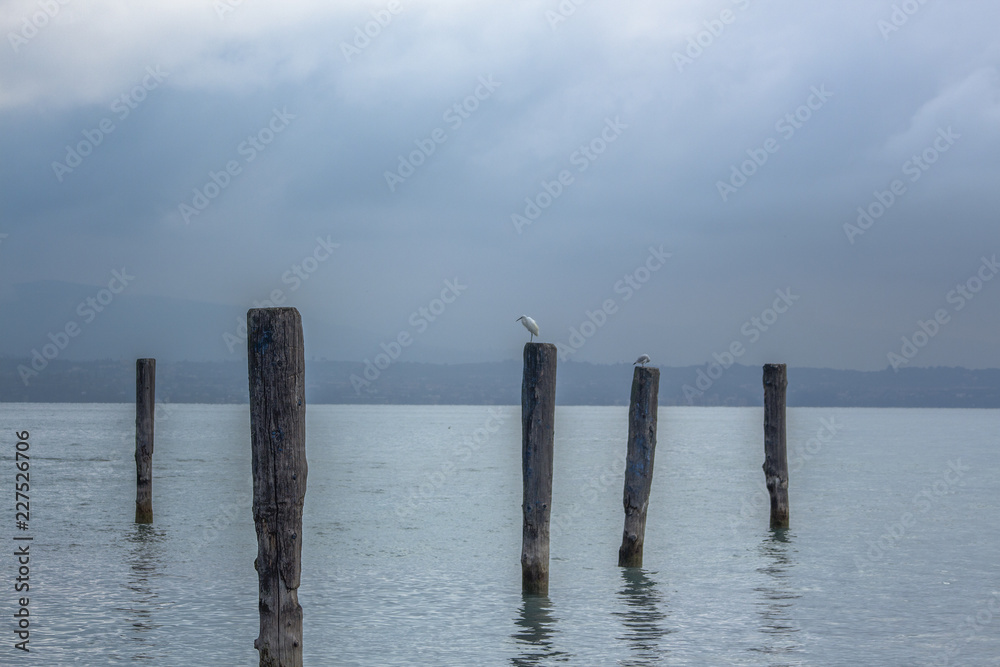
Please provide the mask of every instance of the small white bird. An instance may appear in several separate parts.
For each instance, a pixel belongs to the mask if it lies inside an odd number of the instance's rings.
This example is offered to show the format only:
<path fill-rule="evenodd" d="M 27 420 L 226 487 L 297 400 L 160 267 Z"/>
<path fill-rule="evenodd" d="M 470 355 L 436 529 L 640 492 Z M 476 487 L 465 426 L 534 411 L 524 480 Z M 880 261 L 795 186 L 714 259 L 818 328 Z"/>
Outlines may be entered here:
<path fill-rule="evenodd" d="M 528 330 L 531 335 L 529 342 L 533 341 L 533 337 L 539 334 L 539 328 L 536 322 L 530 316 L 523 315 L 514 321 L 521 321 L 524 327 Z"/>
<path fill-rule="evenodd" d="M 642 354 L 636 361 L 633 365 L 640 364 L 643 368 L 647 362 L 648 363 L 652 360 L 648 354 Z"/>

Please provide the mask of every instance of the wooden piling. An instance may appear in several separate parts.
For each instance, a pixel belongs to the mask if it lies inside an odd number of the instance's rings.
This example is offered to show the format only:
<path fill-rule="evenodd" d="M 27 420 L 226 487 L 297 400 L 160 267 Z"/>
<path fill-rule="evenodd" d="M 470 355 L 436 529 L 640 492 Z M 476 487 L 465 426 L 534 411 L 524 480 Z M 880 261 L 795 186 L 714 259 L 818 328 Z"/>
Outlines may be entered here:
<path fill-rule="evenodd" d="M 619 552 L 619 567 L 642 567 L 645 524 L 653 474 L 658 404 L 659 369 L 651 367 L 635 367 L 630 402 L 627 453 L 623 501 L 625 513 L 625 519 L 622 543 Z"/>
<path fill-rule="evenodd" d="M 152 460 L 154 444 L 155 382 L 155 359 L 143 358 L 136 361 L 136 425 L 135 446 L 136 478 L 137 478 L 134 523 L 153 523 L 152 499 Z"/>
<path fill-rule="evenodd" d="M 557 349 L 553 344 L 528 342 L 525 346 L 522 391 L 522 456 L 523 498 L 522 585 L 523 594 L 548 595 L 550 523 L 553 468 L 553 455 Z"/>
<path fill-rule="evenodd" d="M 259 652 L 259 667 L 301 667 L 303 614 L 297 598 L 301 569 L 302 519 L 307 473 L 305 442 L 304 351 L 300 313 L 294 308 L 266 308 L 248 310 L 247 327 L 253 485 L 253 512 L 258 542 L 258 554 L 255 564 L 259 581 L 259 635 L 253 644 Z"/>
<path fill-rule="evenodd" d="M 765 364 L 763 368 L 764 402 L 764 434 L 765 460 L 763 466 L 766 484 L 770 497 L 770 528 L 775 529 L 789 528 L 788 473 L 786 442 L 786 423 L 785 419 L 787 377 L 786 364 Z"/>

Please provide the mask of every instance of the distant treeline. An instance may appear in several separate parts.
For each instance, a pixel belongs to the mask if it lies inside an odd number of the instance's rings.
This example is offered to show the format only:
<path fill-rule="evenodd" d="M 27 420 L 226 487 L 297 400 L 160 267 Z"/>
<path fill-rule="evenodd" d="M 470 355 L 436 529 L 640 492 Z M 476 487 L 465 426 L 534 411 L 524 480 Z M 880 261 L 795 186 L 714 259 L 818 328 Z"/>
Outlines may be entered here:
<path fill-rule="evenodd" d="M 365 365 L 351 362 L 306 361 L 307 401 L 319 404 L 432 404 L 515 405 L 520 404 L 521 363 L 516 361 L 475 364 L 427 364 L 399 362 L 391 365 L 363 384 Z M 1000 408 L 1000 369 L 917 368 L 871 372 L 794 368 L 788 370 L 788 404 L 792 406 Z M 53 361 L 26 386 L 17 370 L 26 360 L 0 358 L 0 402 L 135 402 L 135 361 Z M 736 406 L 762 406 L 761 367 L 734 365 L 727 369 L 714 366 L 711 378 L 704 367 L 661 368 L 659 405 Z M 248 403 L 246 361 L 225 362 L 157 362 L 157 401 L 180 403 Z M 608 365 L 568 362 L 559 365 L 557 403 L 565 405 L 628 405 L 632 366 L 624 364 Z"/>

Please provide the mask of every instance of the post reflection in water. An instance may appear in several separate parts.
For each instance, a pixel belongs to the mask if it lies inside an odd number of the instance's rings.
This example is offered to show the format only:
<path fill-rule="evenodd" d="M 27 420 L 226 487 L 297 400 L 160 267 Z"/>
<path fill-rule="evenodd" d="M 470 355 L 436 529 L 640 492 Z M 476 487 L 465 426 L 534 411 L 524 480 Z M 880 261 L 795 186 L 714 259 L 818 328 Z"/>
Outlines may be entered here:
<path fill-rule="evenodd" d="M 767 577 L 765 582 L 754 590 L 761 596 L 756 604 L 762 620 L 760 628 L 764 640 L 761 646 L 752 650 L 771 655 L 773 666 L 787 665 L 802 648 L 796 637 L 799 628 L 794 616 L 795 600 L 802 596 L 790 586 L 790 570 L 795 565 L 794 556 L 796 552 L 792 539 L 793 535 L 788 529 L 774 529 L 763 539 L 758 549 L 763 564 L 756 570 Z"/>
<path fill-rule="evenodd" d="M 155 657 L 147 652 L 154 647 L 151 635 L 159 626 L 154 617 L 155 608 L 159 606 L 156 579 L 159 575 L 159 568 L 162 564 L 162 546 L 166 539 L 165 532 L 156 530 L 151 524 L 134 524 L 127 538 L 128 546 L 128 562 L 130 570 L 126 586 L 132 593 L 130 597 L 130 606 L 122 610 L 132 630 L 131 639 L 137 643 L 136 647 L 137 651 L 133 659 L 151 660 Z"/>
<path fill-rule="evenodd" d="M 518 616 L 514 622 L 520 628 L 512 636 L 521 647 L 522 654 L 511 659 L 511 664 L 521 667 L 526 667 L 547 664 L 551 661 L 569 662 L 571 655 L 555 649 L 552 639 L 555 632 L 556 619 L 552 614 L 553 606 L 549 597 L 545 596 L 523 594 Z"/>
<path fill-rule="evenodd" d="M 628 642 L 633 653 L 632 658 L 619 664 L 634 666 L 652 664 L 660 664 L 667 651 L 660 646 L 660 640 L 672 632 L 663 625 L 667 615 L 664 610 L 664 604 L 655 580 L 650 578 L 642 568 L 621 568 L 623 586 L 618 594 L 626 610 L 614 613 L 620 616 L 626 632 L 622 639 Z"/>

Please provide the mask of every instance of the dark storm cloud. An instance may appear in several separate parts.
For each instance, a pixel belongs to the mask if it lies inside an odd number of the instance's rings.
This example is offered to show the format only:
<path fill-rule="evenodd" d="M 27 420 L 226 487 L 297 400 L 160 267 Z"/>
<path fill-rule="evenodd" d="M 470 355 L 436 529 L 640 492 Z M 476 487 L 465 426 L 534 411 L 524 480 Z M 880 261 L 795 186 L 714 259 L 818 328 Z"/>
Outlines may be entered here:
<path fill-rule="evenodd" d="M 226 323 L 278 288 L 317 323 L 317 332 L 352 331 L 346 353 L 324 341 L 323 356 L 357 358 L 408 328 L 410 315 L 438 295 L 444 280 L 460 279 L 469 289 L 420 335 L 412 359 L 500 358 L 518 355 L 522 311 L 538 319 L 543 339 L 564 344 L 610 298 L 618 307 L 573 356 L 586 361 L 629 361 L 641 350 L 665 364 L 701 363 L 736 340 L 748 341 L 743 326 L 772 306 L 777 289 L 801 296 L 750 348 L 744 364 L 772 357 L 803 365 L 881 369 L 890 353 L 1000 246 L 995 230 L 1000 44 L 992 30 L 1000 10 L 988 2 L 940 3 L 847 2 L 821 6 L 753 1 L 670 3 L 399 3 L 394 14 L 379 2 L 352 9 L 305 1 L 264 9 L 244 3 L 220 15 L 207 3 L 165 3 L 139 13 L 107 3 L 69 4 L 28 42 L 6 50 L 0 99 L 3 217 L 0 275 L 8 298 L 14 285 L 47 279 L 98 286 L 113 266 L 134 265 L 138 275 L 131 296 L 190 301 L 202 321 L 206 306 Z M 912 363 L 997 365 L 1000 284 L 987 284 Z M 293 293 L 281 277 L 329 235 L 341 248 Z M 19 300 L 18 341 L 44 339 L 53 304 Z M 671 258 L 626 300 L 621 285 L 662 245 Z M 849 229 L 898 179 L 906 188 L 860 235 Z M 69 173 L 55 168 L 107 121 L 115 126 Z M 16 35 L 33 4 L 12 3 L 2 30 Z M 942 133 L 956 139 L 915 168 Z M 221 348 L 222 331 L 192 359 Z"/>

